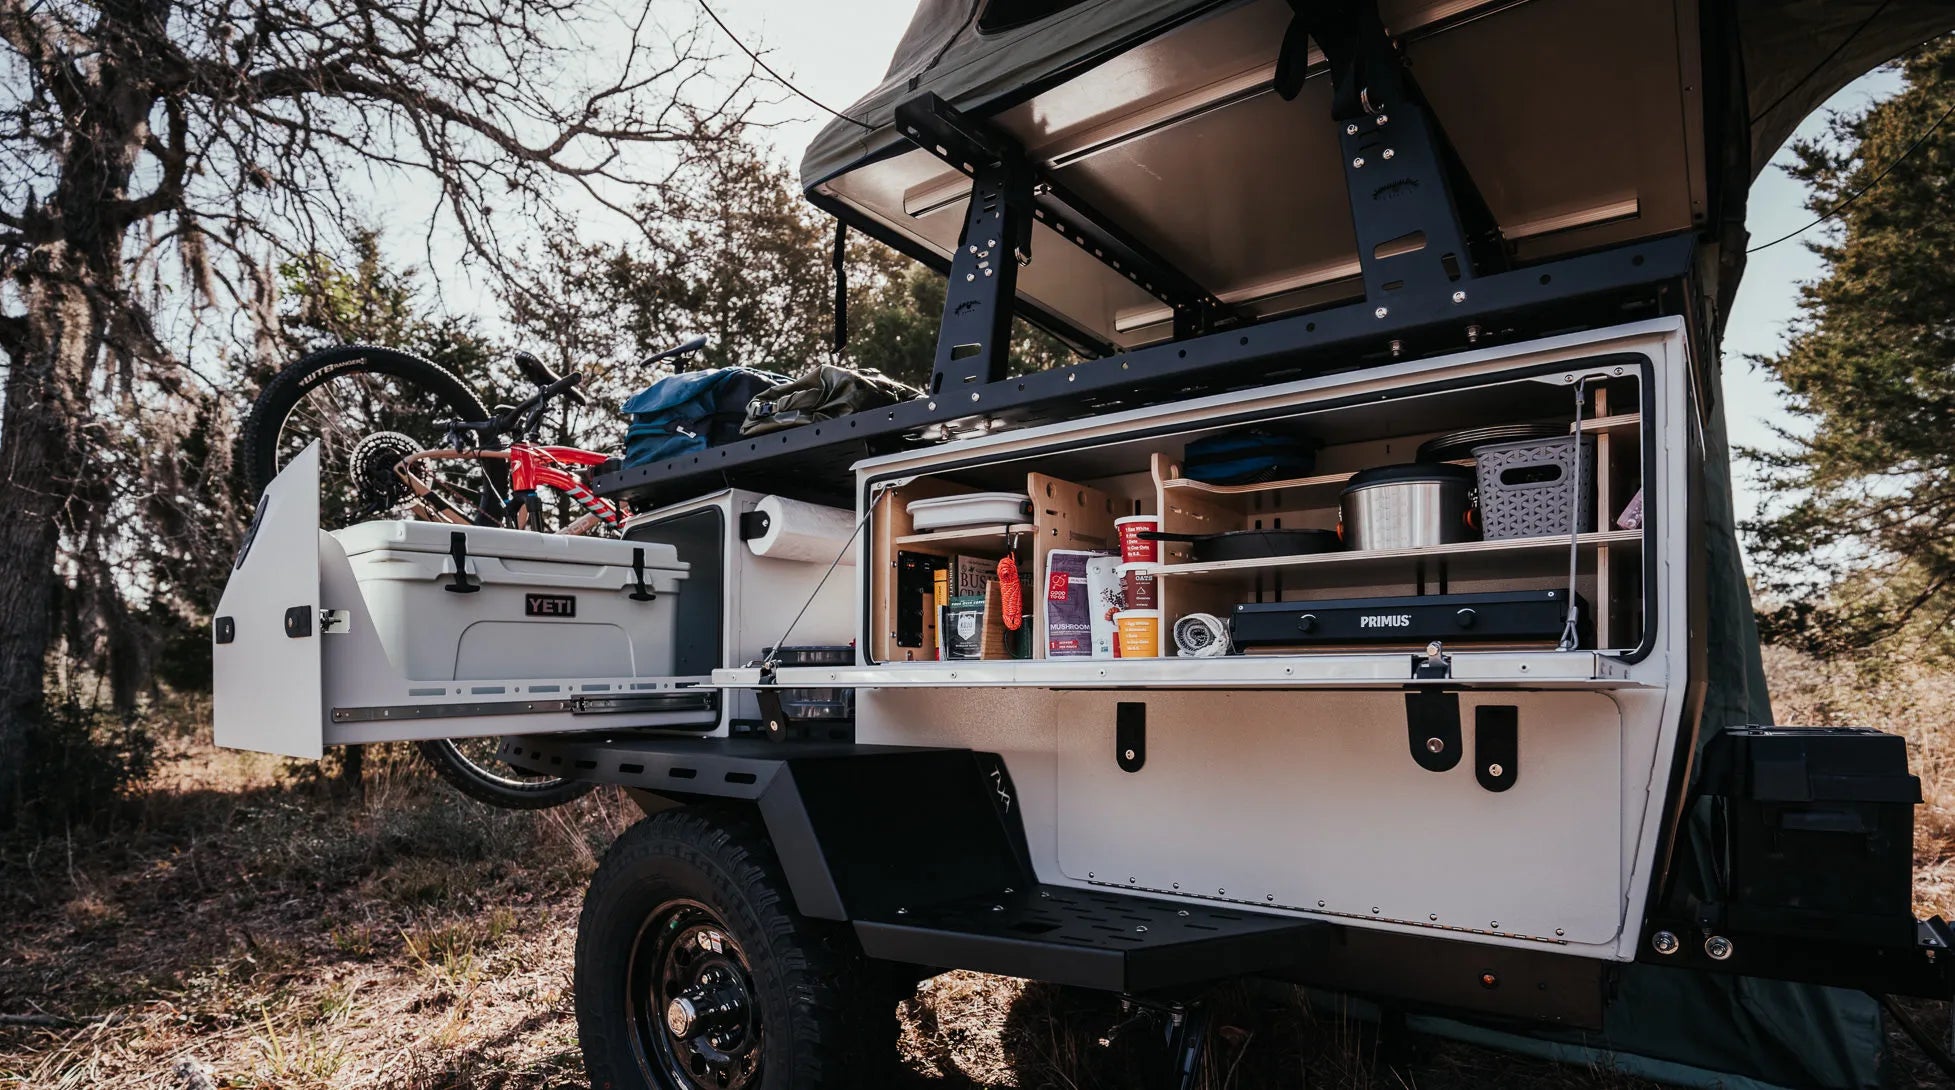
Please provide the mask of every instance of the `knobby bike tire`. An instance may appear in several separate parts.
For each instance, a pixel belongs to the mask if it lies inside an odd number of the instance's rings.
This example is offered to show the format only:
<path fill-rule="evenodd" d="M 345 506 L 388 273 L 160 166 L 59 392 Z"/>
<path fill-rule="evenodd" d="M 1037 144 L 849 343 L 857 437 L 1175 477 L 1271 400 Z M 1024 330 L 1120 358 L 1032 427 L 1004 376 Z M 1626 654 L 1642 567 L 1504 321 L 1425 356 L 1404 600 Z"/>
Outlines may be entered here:
<path fill-rule="evenodd" d="M 334 376 L 360 372 L 391 376 L 417 385 L 444 400 L 460 419 L 487 420 L 490 411 L 468 384 L 446 367 L 405 351 L 372 345 L 346 345 L 311 353 L 280 370 L 258 395 L 247 417 L 240 440 L 247 479 L 254 495 L 260 495 L 277 473 L 278 444 L 285 421 L 306 394 Z M 507 487 L 507 465 L 492 461 L 481 463 L 482 470 L 499 490 Z"/>

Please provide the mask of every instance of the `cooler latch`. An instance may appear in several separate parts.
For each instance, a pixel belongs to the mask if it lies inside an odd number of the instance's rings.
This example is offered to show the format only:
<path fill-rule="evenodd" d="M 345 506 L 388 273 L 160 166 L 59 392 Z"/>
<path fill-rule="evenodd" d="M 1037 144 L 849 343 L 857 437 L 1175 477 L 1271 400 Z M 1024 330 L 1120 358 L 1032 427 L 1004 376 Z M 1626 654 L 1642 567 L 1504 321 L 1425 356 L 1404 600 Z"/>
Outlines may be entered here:
<path fill-rule="evenodd" d="M 473 593 L 480 590 L 479 580 L 477 584 L 469 584 L 467 574 L 468 556 L 466 546 L 466 536 L 464 532 L 457 531 L 451 533 L 449 553 L 453 569 L 453 581 L 445 586 L 444 590 L 457 593 Z"/>
<path fill-rule="evenodd" d="M 635 588 L 628 598 L 635 601 L 651 601 L 656 599 L 656 593 L 649 589 L 645 580 L 645 557 L 643 548 L 633 548 L 632 566 Z"/>

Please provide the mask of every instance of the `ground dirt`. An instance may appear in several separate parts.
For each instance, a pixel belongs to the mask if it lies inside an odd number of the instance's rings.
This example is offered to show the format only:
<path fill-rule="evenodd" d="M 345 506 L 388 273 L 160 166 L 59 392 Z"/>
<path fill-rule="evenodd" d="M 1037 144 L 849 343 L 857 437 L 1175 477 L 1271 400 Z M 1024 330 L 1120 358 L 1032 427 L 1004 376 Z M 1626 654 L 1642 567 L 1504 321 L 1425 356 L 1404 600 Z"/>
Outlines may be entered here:
<path fill-rule="evenodd" d="M 364 798 L 349 797 L 308 767 L 174 740 L 160 771 L 111 825 L 0 839 L 0 1087 L 65 1088 L 539 1088 L 583 1086 L 569 985 L 578 899 L 600 853 L 638 814 L 631 802 L 605 790 L 553 812 L 508 814 L 462 800 L 423 772 L 403 746 L 371 751 Z M 1148 1030 L 1095 996 L 967 973 L 929 979 L 899 1007 L 905 1090 L 1136 1088 L 1154 1060 Z M 1386 1043 L 1345 1004 L 1281 987 L 1230 985 L 1208 996 L 1213 1019 L 1202 1090 L 1632 1087 L 1648 1085 L 1615 1072 L 1531 1060 L 1424 1037 Z M 1917 911 L 1955 917 L 1955 674 L 1906 669 L 1876 680 L 1776 653 L 1771 664 L 1782 723 L 1879 725 L 1908 735 L 1927 796 L 1917 821 Z M 1905 1088 L 1948 1085 L 1895 1030 L 1892 1085 Z M 1946 1037 L 1950 1011 L 1940 1003 L 1907 1005 L 1928 1032 Z"/>

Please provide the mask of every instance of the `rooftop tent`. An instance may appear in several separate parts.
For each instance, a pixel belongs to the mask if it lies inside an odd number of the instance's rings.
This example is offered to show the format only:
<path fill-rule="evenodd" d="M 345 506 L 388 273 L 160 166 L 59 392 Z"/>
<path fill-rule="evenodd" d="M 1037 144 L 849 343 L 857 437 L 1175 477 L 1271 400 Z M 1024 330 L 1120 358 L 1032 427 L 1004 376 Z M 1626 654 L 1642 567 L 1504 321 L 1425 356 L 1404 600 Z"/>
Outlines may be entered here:
<path fill-rule="evenodd" d="M 1281 0 L 923 0 L 882 83 L 822 131 L 803 158 L 803 183 L 816 202 L 913 255 L 940 265 L 956 243 L 971 182 L 957 170 L 905 141 L 893 125 L 895 106 L 925 91 L 988 121 L 1024 147 L 1031 161 L 1209 292 L 1253 319 L 1363 296 L 1343 167 L 1328 116 L 1332 84 L 1318 62 L 1295 102 L 1275 94 L 1271 82 L 1293 9 Z M 1403 48 L 1433 114 L 1486 205 L 1512 260 L 1521 266 L 1599 247 L 1741 219 L 1743 190 L 1799 121 L 1837 88 L 1897 53 L 1955 24 L 1947 6 L 1922 0 L 1744 0 L 1701 8 L 1690 0 L 1380 0 L 1380 15 Z M 1171 316 L 1159 299 L 1039 225 L 1017 291 L 1023 303 L 1105 347 L 1128 348 L 1169 338 Z M 1741 142 L 1706 135 L 1744 128 Z M 1720 191 L 1737 199 L 1714 208 Z"/>

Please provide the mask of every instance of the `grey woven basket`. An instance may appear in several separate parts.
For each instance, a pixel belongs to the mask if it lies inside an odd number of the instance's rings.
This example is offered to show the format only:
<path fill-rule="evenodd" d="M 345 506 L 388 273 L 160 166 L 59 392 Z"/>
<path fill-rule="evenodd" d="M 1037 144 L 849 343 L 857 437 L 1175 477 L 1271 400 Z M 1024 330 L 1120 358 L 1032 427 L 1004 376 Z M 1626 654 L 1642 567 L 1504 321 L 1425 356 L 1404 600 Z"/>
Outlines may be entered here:
<path fill-rule="evenodd" d="M 1579 532 L 1592 532 L 1595 521 L 1595 437 L 1582 435 L 1579 480 L 1575 475 L 1576 435 L 1550 439 L 1491 444 L 1474 448 L 1483 536 L 1486 540 L 1564 535 L 1570 533 L 1571 490 L 1579 488 Z"/>

